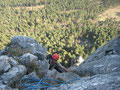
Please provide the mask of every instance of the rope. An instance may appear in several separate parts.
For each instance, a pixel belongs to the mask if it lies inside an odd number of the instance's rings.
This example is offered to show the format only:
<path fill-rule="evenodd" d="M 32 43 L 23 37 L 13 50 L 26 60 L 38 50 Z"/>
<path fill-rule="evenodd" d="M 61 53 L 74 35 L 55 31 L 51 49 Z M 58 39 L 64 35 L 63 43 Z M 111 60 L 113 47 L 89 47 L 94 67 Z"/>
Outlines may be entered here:
<path fill-rule="evenodd" d="M 81 80 L 77 78 L 73 79 L 70 80 L 66 82 L 58 80 L 50 79 L 47 78 L 49 77 L 46 77 L 41 79 L 31 78 L 23 78 L 20 80 L 20 84 L 24 87 L 26 88 L 22 90 L 28 90 L 41 89 L 46 90 L 46 88 L 55 87 L 59 86 L 63 84 L 67 84 L 69 82 L 77 80 Z M 44 81 L 55 81 L 59 83 L 61 84 L 58 84 L 52 85 Z"/>

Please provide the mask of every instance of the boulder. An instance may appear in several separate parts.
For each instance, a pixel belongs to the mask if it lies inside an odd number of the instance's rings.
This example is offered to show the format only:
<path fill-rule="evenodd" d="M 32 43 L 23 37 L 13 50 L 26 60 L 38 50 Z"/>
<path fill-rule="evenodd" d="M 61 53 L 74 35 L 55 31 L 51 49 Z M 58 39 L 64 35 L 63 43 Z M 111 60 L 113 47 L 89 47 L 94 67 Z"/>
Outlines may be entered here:
<path fill-rule="evenodd" d="M 46 57 L 47 50 L 46 47 L 45 47 L 41 45 L 34 39 L 30 37 L 22 36 L 14 36 L 11 40 L 11 41 L 8 47 L 4 48 L 6 49 L 2 51 L 2 53 L 7 52 L 7 55 L 12 56 L 20 56 L 26 53 L 30 53 L 37 56 L 39 58 L 37 59 L 44 60 Z"/>
<path fill-rule="evenodd" d="M 7 71 L 11 68 L 11 66 L 9 62 L 9 57 L 4 55 L 5 56 L 0 56 L 0 74 L 1 74 Z"/>
<path fill-rule="evenodd" d="M 11 85 L 15 82 L 19 80 L 22 76 L 26 74 L 27 70 L 25 67 L 26 66 L 20 65 L 16 65 L 18 66 L 15 66 L 12 68 L 7 72 L 3 73 L 0 77 L 0 79 L 1 79 L 3 84 L 7 85 Z"/>
<path fill-rule="evenodd" d="M 49 68 L 49 64 L 47 60 L 41 61 L 42 60 L 37 60 L 39 61 L 36 61 L 34 65 L 35 65 L 36 68 L 35 69 L 36 72 L 39 77 L 42 78 L 46 76 Z"/>
<path fill-rule="evenodd" d="M 28 70 L 29 73 L 35 71 L 36 71 L 36 72 L 39 77 L 43 77 L 47 74 L 49 66 L 49 64 L 47 60 L 38 60 L 37 56 L 34 55 L 29 53 L 27 53 L 22 56 L 20 56 L 20 60 L 21 64 L 26 66 Z"/>
<path fill-rule="evenodd" d="M 11 66 L 15 66 L 19 64 L 17 60 L 16 61 L 13 57 L 9 57 L 9 64 L 10 62 Z"/>
<path fill-rule="evenodd" d="M 24 55 L 20 57 L 20 60 L 21 64 L 26 65 L 24 66 L 28 67 L 32 66 L 33 63 L 36 63 L 34 62 L 38 60 L 37 56 L 34 55 L 29 53 L 28 53 L 24 54 Z"/>

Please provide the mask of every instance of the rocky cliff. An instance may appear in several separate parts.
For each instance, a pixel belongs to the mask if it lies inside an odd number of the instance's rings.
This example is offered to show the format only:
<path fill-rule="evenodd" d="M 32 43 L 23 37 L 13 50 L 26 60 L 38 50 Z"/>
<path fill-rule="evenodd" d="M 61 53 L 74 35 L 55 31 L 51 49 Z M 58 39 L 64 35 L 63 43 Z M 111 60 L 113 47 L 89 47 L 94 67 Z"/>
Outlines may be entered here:
<path fill-rule="evenodd" d="M 96 51 L 89 56 L 88 57 L 84 62 L 77 67 L 74 68 L 72 72 L 80 76 L 80 80 L 77 81 L 71 84 L 63 85 L 57 88 L 48 89 L 51 90 L 82 90 L 120 90 L 120 36 L 117 37 L 110 41 L 105 45 L 96 50 Z"/>
<path fill-rule="evenodd" d="M 117 37 L 110 41 L 105 45 L 101 47 L 98 49 L 93 53 L 83 62 L 78 66 L 73 67 L 69 68 L 70 72 L 64 73 L 58 73 L 57 71 L 53 70 L 52 71 L 48 70 L 49 66 L 49 64 L 47 60 L 46 59 L 47 51 L 46 47 L 45 47 L 41 45 L 35 40 L 33 38 L 22 36 L 16 36 L 12 38 L 10 44 L 4 49 L 0 51 L 0 89 L 11 90 L 19 90 L 24 88 L 20 85 L 19 80 L 24 77 L 42 78 L 43 77 L 48 76 L 49 78 L 53 78 L 58 80 L 67 81 L 74 78 L 78 78 L 79 80 L 74 81 L 69 83 L 70 84 L 61 85 L 60 87 L 48 88 L 48 90 L 96 90 L 119 90 L 120 88 L 120 36 Z"/>

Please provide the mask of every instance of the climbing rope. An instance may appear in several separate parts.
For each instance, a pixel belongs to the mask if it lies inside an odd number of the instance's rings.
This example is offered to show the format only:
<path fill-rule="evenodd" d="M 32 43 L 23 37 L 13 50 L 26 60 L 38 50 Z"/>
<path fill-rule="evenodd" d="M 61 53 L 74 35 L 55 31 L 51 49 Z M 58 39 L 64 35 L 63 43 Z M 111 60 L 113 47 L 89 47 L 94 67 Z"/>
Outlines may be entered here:
<path fill-rule="evenodd" d="M 77 80 L 81 80 L 79 79 L 75 78 L 77 79 L 72 79 L 66 82 L 58 80 L 50 79 L 47 78 L 49 77 L 46 77 L 41 79 L 31 78 L 23 78 L 20 80 L 20 84 L 24 87 L 26 88 L 23 90 L 30 90 L 39 89 L 46 90 L 47 88 L 60 86 L 60 85 L 64 84 L 68 84 L 66 83 Z M 44 81 L 52 81 L 60 83 L 61 84 L 58 84 L 52 85 Z"/>

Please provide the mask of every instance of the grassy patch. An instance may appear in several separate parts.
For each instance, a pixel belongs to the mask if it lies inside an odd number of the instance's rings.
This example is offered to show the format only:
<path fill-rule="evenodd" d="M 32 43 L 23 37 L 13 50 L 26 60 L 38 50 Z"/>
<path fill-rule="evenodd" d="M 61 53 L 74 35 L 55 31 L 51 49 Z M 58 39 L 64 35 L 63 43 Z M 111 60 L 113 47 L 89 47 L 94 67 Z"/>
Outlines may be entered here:
<path fill-rule="evenodd" d="M 25 7 L 21 6 L 17 7 L 15 7 L 15 9 L 20 10 L 20 9 L 31 10 L 38 10 L 44 8 L 45 5 L 40 5 L 38 6 L 33 6 L 27 7 L 29 6 Z"/>
<path fill-rule="evenodd" d="M 108 18 L 112 18 L 116 20 L 116 21 L 120 21 L 120 6 L 115 6 L 117 7 L 111 8 L 109 9 L 104 12 L 98 16 L 98 21 L 104 21 Z"/>

